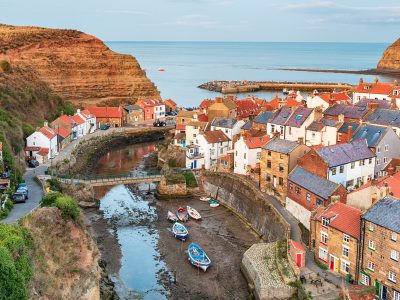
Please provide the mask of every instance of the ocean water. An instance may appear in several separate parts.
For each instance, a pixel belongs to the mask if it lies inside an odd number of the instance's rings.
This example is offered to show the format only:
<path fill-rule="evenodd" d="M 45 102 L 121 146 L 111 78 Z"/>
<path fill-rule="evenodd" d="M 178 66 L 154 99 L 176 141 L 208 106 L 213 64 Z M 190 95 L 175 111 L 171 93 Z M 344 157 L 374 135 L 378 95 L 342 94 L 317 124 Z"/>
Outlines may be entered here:
<path fill-rule="evenodd" d="M 372 81 L 374 76 L 354 74 L 299 72 L 272 69 L 277 68 L 337 69 L 346 70 L 362 70 L 375 68 L 383 52 L 389 44 L 381 43 L 303 43 L 261 42 L 108 42 L 107 44 L 113 51 L 134 55 L 138 60 L 142 68 L 146 70 L 148 77 L 156 84 L 163 98 L 170 98 L 183 106 L 196 106 L 205 98 L 214 98 L 218 93 L 199 89 L 197 86 L 208 81 L 217 80 L 253 80 L 343 82 L 356 84 L 361 76 L 365 80 Z M 276 93 L 266 92 L 258 92 L 253 94 L 269 99 Z M 393 78 L 380 76 L 380 80 L 392 82 Z M 166 72 L 160 72 L 158 68 L 164 68 Z"/>

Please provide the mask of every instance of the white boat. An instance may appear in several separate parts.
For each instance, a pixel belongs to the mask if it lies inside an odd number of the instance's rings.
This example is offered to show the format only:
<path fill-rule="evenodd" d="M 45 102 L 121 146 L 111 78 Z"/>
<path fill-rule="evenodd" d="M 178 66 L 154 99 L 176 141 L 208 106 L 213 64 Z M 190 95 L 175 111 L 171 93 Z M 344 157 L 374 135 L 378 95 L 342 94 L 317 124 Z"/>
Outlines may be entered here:
<path fill-rule="evenodd" d="M 202 248 L 198 245 L 194 243 L 191 243 L 188 248 L 188 258 L 191 264 L 197 267 L 198 268 L 200 268 L 205 272 L 210 265 L 211 265 L 211 261 L 210 259 Z"/>
<path fill-rule="evenodd" d="M 189 206 L 187 206 L 187 210 L 189 215 L 191 219 L 197 220 L 201 219 L 201 216 L 197 210 Z"/>
<path fill-rule="evenodd" d="M 183 224 L 177 222 L 173 224 L 172 231 L 175 237 L 176 238 L 181 240 L 184 241 L 189 237 L 189 233 L 187 229 Z"/>
<path fill-rule="evenodd" d="M 204 201 L 205 202 L 211 199 L 208 197 L 200 197 L 200 201 Z"/>

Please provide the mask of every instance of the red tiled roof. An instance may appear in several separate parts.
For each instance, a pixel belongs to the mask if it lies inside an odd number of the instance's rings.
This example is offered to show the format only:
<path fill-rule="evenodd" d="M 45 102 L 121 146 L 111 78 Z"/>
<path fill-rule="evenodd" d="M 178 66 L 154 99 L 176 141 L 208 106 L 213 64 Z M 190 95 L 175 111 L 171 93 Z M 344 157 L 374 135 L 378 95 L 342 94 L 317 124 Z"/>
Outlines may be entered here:
<path fill-rule="evenodd" d="M 294 248 L 300 250 L 305 251 L 305 247 L 301 244 L 293 240 L 290 240 L 291 245 L 292 244 Z"/>
<path fill-rule="evenodd" d="M 322 217 L 330 218 L 329 226 L 358 239 L 360 238 L 360 218 L 362 213 L 361 210 L 355 208 L 340 202 L 337 202 L 327 208 L 318 219 L 322 222 Z"/>
<path fill-rule="evenodd" d="M 213 104 L 214 104 L 215 101 L 210 99 L 204 99 L 201 103 L 199 107 L 203 109 L 206 109 Z"/>
<path fill-rule="evenodd" d="M 351 101 L 351 98 L 345 93 L 320 93 L 316 96 L 318 96 L 327 103 L 329 104 L 332 102 L 338 102 L 347 101 L 345 102 Z"/>
<path fill-rule="evenodd" d="M 186 125 L 184 124 L 177 124 L 176 126 L 176 130 L 185 130 L 186 129 Z"/>
<path fill-rule="evenodd" d="M 56 128 L 56 132 L 59 133 L 57 134 L 64 138 L 68 137 L 71 133 L 71 131 L 63 127 L 60 127 Z"/>
<path fill-rule="evenodd" d="M 47 148 L 40 148 L 40 149 L 37 153 L 37 155 L 42 156 L 42 157 L 48 155 L 49 151 L 49 149 Z"/>
<path fill-rule="evenodd" d="M 80 112 L 82 116 L 83 116 L 87 119 L 93 118 L 95 117 L 88 109 L 84 109 L 86 110 L 83 110 Z"/>
<path fill-rule="evenodd" d="M 165 104 L 171 106 L 176 106 L 176 104 L 172 99 L 168 99 L 164 101 Z"/>
<path fill-rule="evenodd" d="M 77 124 L 75 125 L 80 125 L 84 123 L 85 123 L 85 121 L 82 117 L 78 115 L 75 115 L 70 118 Z"/>
<path fill-rule="evenodd" d="M 37 146 L 28 146 L 23 150 L 28 151 L 39 151 L 41 148 Z"/>
<path fill-rule="evenodd" d="M 56 132 L 52 129 L 46 126 L 39 129 L 39 131 L 49 139 L 51 139 L 55 137 L 56 136 Z"/>
<path fill-rule="evenodd" d="M 251 149 L 260 148 L 266 144 L 270 139 L 268 136 L 264 136 L 260 137 L 251 137 L 246 139 L 245 142 L 248 148 Z"/>
<path fill-rule="evenodd" d="M 373 83 L 367 83 L 361 82 L 355 89 L 354 91 L 358 93 L 367 93 L 376 94 L 389 95 L 391 92 L 393 88 L 393 84 L 391 83 L 385 83 L 381 82 Z"/>
<path fill-rule="evenodd" d="M 207 142 L 210 143 L 225 142 L 230 141 L 229 137 L 224 134 L 221 130 L 217 130 L 213 131 L 207 131 L 203 134 Z"/>
<path fill-rule="evenodd" d="M 122 109 L 119 107 L 91 107 L 86 109 L 92 114 L 96 116 L 96 118 L 121 118 L 122 116 Z"/>
<path fill-rule="evenodd" d="M 164 105 L 164 104 L 161 100 L 155 99 L 144 99 L 140 100 L 135 104 L 143 108 Z"/>
<path fill-rule="evenodd" d="M 380 188 L 385 185 L 389 186 L 390 187 L 390 191 L 394 197 L 400 198 L 400 172 L 396 172 L 393 176 L 387 176 L 379 178 L 375 181 L 374 181 L 377 187 Z M 362 190 L 369 187 L 373 184 L 373 181 L 368 181 L 368 182 L 356 189 L 351 192 L 352 193 Z"/>
<path fill-rule="evenodd" d="M 200 114 L 199 116 L 198 114 L 198 121 L 204 122 L 208 122 L 208 116 L 204 114 Z"/>
<path fill-rule="evenodd" d="M 286 102 L 286 104 L 285 106 L 289 108 L 302 105 L 301 104 L 301 103 L 292 98 L 289 97 L 284 100 L 281 99 L 277 97 L 276 97 L 269 102 L 269 106 L 273 109 L 270 110 L 275 110 L 280 108 L 280 102 Z"/>
<path fill-rule="evenodd" d="M 238 100 L 235 101 L 237 108 L 237 116 L 241 118 L 246 118 L 252 115 L 256 115 L 259 113 L 261 109 L 257 102 L 251 98 L 250 99 Z"/>

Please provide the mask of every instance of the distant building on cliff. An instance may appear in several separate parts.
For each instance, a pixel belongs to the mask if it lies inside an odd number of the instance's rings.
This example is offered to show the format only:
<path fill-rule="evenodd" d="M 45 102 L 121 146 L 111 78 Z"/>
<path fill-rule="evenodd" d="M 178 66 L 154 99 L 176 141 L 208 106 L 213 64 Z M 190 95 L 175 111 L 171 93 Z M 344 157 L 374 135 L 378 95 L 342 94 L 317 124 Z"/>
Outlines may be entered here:
<path fill-rule="evenodd" d="M 86 110 L 96 117 L 97 128 L 98 126 L 99 128 L 103 125 L 109 125 L 112 127 L 120 127 L 124 126 L 123 111 L 122 107 L 90 107 Z"/>

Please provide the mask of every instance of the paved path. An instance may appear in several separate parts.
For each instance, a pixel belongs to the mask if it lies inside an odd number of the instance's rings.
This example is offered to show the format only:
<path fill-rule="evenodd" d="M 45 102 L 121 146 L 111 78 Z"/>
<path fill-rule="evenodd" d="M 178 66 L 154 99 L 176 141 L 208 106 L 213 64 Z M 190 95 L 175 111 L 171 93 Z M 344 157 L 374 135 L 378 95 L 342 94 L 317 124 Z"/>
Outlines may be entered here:
<path fill-rule="evenodd" d="M 39 206 L 39 203 L 43 195 L 43 191 L 41 186 L 34 180 L 35 176 L 39 175 L 43 175 L 48 166 L 42 165 L 34 169 L 29 169 L 25 172 L 24 177 L 26 183 L 27 183 L 29 190 L 29 199 L 24 203 L 20 203 L 14 204 L 14 207 L 8 216 L 4 219 L 0 221 L 4 223 L 15 223 L 22 217 L 30 213 L 34 209 Z"/>

